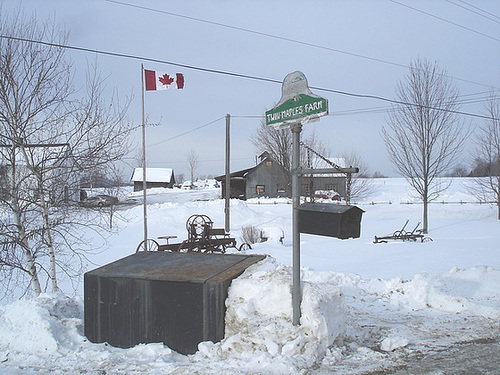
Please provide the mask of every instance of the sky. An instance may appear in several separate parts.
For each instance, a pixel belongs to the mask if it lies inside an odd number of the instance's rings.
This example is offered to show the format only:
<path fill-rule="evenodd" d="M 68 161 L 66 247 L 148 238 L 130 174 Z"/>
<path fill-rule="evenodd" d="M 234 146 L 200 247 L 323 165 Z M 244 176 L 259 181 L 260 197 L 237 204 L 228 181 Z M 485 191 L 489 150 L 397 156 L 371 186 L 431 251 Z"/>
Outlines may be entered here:
<path fill-rule="evenodd" d="M 51 16 L 70 31 L 69 46 L 136 56 L 131 58 L 68 50 L 75 67 L 75 87 L 83 89 L 86 66 L 96 60 L 103 76 L 107 76 L 107 91 L 116 89 L 122 97 L 132 96 L 128 119 L 139 126 L 142 122 L 141 67 L 159 72 L 184 73 L 185 89 L 145 93 L 145 112 L 149 123 L 156 124 L 146 128 L 147 167 L 173 168 L 176 174 L 189 178 L 187 153 L 194 149 L 200 159 L 196 176 L 223 175 L 225 170 L 225 115 L 231 114 L 231 171 L 254 166 L 258 152 L 252 141 L 266 111 L 272 108 L 281 98 L 281 82 L 286 75 L 297 70 L 304 73 L 314 93 L 329 100 L 329 114 L 317 122 L 305 125 L 301 136 L 306 137 L 312 133 L 327 146 L 330 158 L 349 153 L 357 153 L 372 173 L 377 171 L 389 176 L 397 175 L 388 158 L 381 134 L 390 103 L 379 99 L 358 97 L 364 95 L 394 99 L 396 85 L 406 77 L 411 60 L 424 59 L 438 63 L 453 80 L 465 101 L 460 110 L 472 114 L 484 114 L 484 101 L 491 87 L 500 88 L 500 2 L 493 0 L 474 1 L 452 0 L 338 0 L 334 1 L 260 0 L 251 1 L 207 0 L 199 1 L 111 0 L 2 0 L 2 11 L 9 12 L 21 6 L 29 15 L 33 10 L 41 20 Z M 124 175 L 130 176 L 141 152 L 141 131 L 132 134 L 136 147 L 123 162 Z M 470 165 L 473 140 L 471 136 L 462 156 L 464 165 Z M 462 116 L 473 129 L 485 121 L 477 117 Z M 220 72 L 236 73 L 246 78 Z"/>

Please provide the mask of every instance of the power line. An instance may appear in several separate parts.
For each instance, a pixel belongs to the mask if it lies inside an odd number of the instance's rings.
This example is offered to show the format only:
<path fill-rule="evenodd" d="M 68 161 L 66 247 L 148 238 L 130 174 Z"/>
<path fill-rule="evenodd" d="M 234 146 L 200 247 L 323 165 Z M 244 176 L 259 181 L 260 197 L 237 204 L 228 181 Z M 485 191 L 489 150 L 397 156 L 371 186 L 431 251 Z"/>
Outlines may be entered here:
<path fill-rule="evenodd" d="M 176 161 L 168 160 L 163 160 L 161 161 L 149 161 L 148 164 L 167 164 L 165 163 L 172 164 L 183 164 L 188 163 L 184 160 L 185 161 L 180 160 Z M 204 159 L 199 161 L 201 163 L 218 162 L 225 161 L 225 159 L 214 159 L 208 160 Z M 250 160 L 254 160 L 253 158 L 249 157 L 245 158 L 231 158 L 231 161 L 239 161 Z"/>
<path fill-rule="evenodd" d="M 281 84 L 282 80 L 277 80 L 261 77 L 259 77 L 232 72 L 214 69 L 206 68 L 164 60 L 122 53 L 106 51 L 76 46 L 60 44 L 17 37 L 2 35 L 0 35 L 0 39 L 7 39 L 30 43 L 35 43 L 51 47 L 68 49 L 77 51 L 109 56 L 127 58 L 137 60 L 170 65 L 182 68 L 206 72 L 210 73 L 221 74 L 240 78 L 244 78 L 273 83 L 277 83 Z"/>
<path fill-rule="evenodd" d="M 381 63 L 408 69 L 410 68 L 408 65 L 373 57 L 351 52 L 341 50 L 326 46 L 308 42 L 286 37 L 258 31 L 246 28 L 236 26 L 208 20 L 185 15 L 138 5 L 126 3 L 116 0 L 103 0 L 110 3 L 158 13 L 180 18 L 230 29 L 244 32 L 266 37 L 293 43 L 315 48 L 326 50 L 337 53 Z M 443 75 L 445 76 L 462 82 L 475 84 L 486 87 L 491 87 L 489 85 L 465 79 Z"/>
<path fill-rule="evenodd" d="M 467 2 L 463 0 L 458 0 L 458 1 L 471 7 L 472 8 L 476 9 L 479 11 L 489 15 L 495 18 L 500 20 L 500 18 L 499 16 L 485 10 Z"/>
<path fill-rule="evenodd" d="M 187 69 L 242 78 L 264 82 L 282 84 L 281 80 L 267 78 L 215 69 L 201 67 L 164 60 L 156 59 L 121 53 L 105 51 L 75 46 L 58 44 L 49 42 L 32 40 L 24 38 L 10 36 L 0 35 L 0 39 L 6 39 L 39 44 L 52 47 L 61 48 L 110 56 L 119 57 L 170 65 Z M 416 106 L 458 114 L 473 117 L 491 120 L 494 118 L 483 115 L 460 111 L 449 110 L 433 107 L 428 107 L 413 103 L 408 103 L 376 95 L 366 94 L 358 94 L 340 90 L 310 86 L 311 89 L 347 96 L 359 98 L 379 100 L 394 104 Z"/>
<path fill-rule="evenodd" d="M 459 24 L 441 17 L 437 16 L 433 14 L 410 6 L 406 4 L 401 3 L 395 0 L 388 0 L 391 2 L 407 8 L 412 10 L 426 15 L 439 20 L 453 25 L 474 33 L 485 37 L 496 41 L 500 42 L 500 39 L 491 36 L 478 31 L 473 29 Z"/>
<path fill-rule="evenodd" d="M 327 92 L 335 93 L 347 96 L 370 99 L 374 99 L 383 101 L 398 105 L 411 106 L 423 108 L 450 113 L 467 116 L 480 118 L 490 120 L 494 120 L 494 118 L 485 115 L 475 114 L 467 112 L 454 110 L 450 110 L 431 106 L 426 106 L 419 104 L 415 103 L 411 103 L 400 101 L 395 99 L 391 99 L 380 96 L 367 94 L 358 94 L 341 91 L 332 89 L 310 86 L 311 89 Z"/>
<path fill-rule="evenodd" d="M 272 34 L 262 32 L 246 28 L 235 26 L 213 21 L 180 14 L 157 9 L 123 2 L 114 0 L 105 0 L 105 1 L 112 3 L 149 11 L 181 18 L 226 28 L 262 36 L 294 43 L 312 47 L 331 51 L 347 55 L 396 66 L 404 68 L 408 68 L 408 66 L 406 65 L 381 59 L 355 53 L 345 51 L 321 45 Z"/>
<path fill-rule="evenodd" d="M 158 145 L 166 142 L 183 136 L 194 132 L 198 130 L 208 126 L 222 120 L 226 117 L 222 117 L 217 119 L 203 125 L 197 127 L 185 132 L 178 134 L 178 135 L 167 138 L 148 145 L 150 147 Z"/>
<path fill-rule="evenodd" d="M 473 13 L 496 23 L 499 23 L 500 25 L 500 20 L 495 19 L 480 12 L 469 8 L 463 5 L 458 4 L 450 0 L 444 0 L 447 2 L 463 9 L 464 9 L 469 12 Z M 471 6 L 470 4 L 467 5 Z"/>

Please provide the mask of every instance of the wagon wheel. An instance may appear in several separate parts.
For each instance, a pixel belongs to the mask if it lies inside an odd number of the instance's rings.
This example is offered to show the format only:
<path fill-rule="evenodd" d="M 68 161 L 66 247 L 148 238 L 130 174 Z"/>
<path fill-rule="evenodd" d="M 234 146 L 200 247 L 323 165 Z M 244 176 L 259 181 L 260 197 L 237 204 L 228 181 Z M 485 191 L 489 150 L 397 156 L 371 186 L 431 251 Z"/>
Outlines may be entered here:
<path fill-rule="evenodd" d="M 202 236 L 203 232 L 207 225 L 211 225 L 212 223 L 211 219 L 207 215 L 195 214 L 190 216 L 186 222 L 186 228 L 191 239 L 195 238 L 199 238 Z"/>
<path fill-rule="evenodd" d="M 240 251 L 245 251 L 251 249 L 252 249 L 251 245 L 247 243 L 243 243 L 243 245 L 242 243 L 238 249 Z"/>
<path fill-rule="evenodd" d="M 148 239 L 141 241 L 139 245 L 137 246 L 136 253 L 137 253 L 140 251 L 157 251 L 159 246 L 158 242 L 156 240 L 152 239 Z"/>
<path fill-rule="evenodd" d="M 392 236 L 396 238 L 400 238 L 404 237 L 407 233 L 403 230 L 398 230 L 394 232 Z"/>

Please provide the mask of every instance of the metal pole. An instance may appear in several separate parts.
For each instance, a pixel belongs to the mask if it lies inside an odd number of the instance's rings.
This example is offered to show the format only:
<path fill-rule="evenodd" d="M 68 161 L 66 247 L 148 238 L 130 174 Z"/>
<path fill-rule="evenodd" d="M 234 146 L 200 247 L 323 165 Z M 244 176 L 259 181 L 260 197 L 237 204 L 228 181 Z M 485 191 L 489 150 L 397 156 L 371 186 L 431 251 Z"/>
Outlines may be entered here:
<path fill-rule="evenodd" d="M 148 252 L 148 247 L 147 240 L 148 236 L 147 219 L 147 198 L 146 190 L 147 186 L 146 173 L 146 143 L 145 120 L 145 108 L 144 79 L 144 71 L 143 64 L 141 64 L 141 71 L 142 93 L 142 143 L 143 153 L 142 157 L 143 171 L 143 209 L 144 243 L 144 250 Z"/>
<path fill-rule="evenodd" d="M 292 217 L 293 259 L 293 275 L 292 296 L 293 318 L 293 325 L 297 326 L 300 322 L 301 313 L 300 308 L 302 298 L 300 280 L 300 234 L 298 224 L 298 215 L 299 213 L 298 208 L 300 204 L 300 176 L 298 172 L 300 156 L 300 133 L 302 129 L 302 125 L 298 123 L 291 126 L 292 136 L 292 205 L 293 213 Z"/>
<path fill-rule="evenodd" d="M 230 231 L 230 114 L 226 114 L 226 144 L 225 167 L 225 231 L 228 232 Z"/>

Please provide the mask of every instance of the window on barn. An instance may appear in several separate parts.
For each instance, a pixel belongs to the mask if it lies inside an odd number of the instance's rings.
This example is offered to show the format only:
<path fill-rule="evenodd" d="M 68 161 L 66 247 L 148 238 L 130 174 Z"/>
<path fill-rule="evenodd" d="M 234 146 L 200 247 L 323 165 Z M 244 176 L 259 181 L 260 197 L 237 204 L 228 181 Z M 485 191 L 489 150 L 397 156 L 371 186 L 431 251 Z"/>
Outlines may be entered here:
<path fill-rule="evenodd" d="M 338 191 L 338 185 L 336 184 L 326 184 L 326 190 L 329 190 Z"/>
<path fill-rule="evenodd" d="M 256 192 L 258 196 L 262 195 L 265 191 L 265 185 L 256 185 Z"/>
<path fill-rule="evenodd" d="M 272 161 L 266 161 L 265 165 L 268 167 L 272 166 Z"/>

